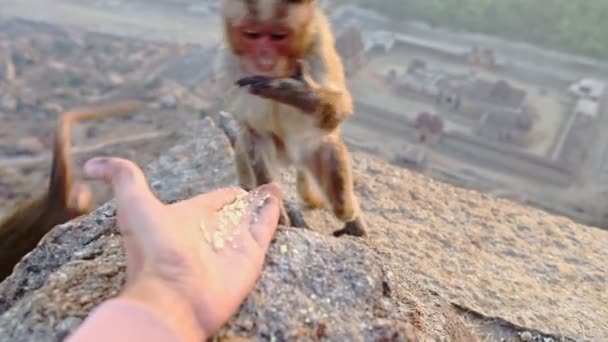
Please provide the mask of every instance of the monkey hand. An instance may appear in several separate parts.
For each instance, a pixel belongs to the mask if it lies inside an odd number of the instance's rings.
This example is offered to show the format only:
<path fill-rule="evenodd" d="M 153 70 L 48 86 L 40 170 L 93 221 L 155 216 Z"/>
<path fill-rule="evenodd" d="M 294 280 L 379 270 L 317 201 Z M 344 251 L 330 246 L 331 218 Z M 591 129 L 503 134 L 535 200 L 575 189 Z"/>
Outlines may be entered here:
<path fill-rule="evenodd" d="M 282 103 L 295 107 L 307 113 L 312 113 L 317 111 L 321 103 L 321 96 L 320 92 L 312 87 L 299 77 L 279 78 L 274 78 L 262 76 L 249 76 L 241 79 L 236 82 L 237 86 L 244 87 L 248 86 L 251 94 Z"/>

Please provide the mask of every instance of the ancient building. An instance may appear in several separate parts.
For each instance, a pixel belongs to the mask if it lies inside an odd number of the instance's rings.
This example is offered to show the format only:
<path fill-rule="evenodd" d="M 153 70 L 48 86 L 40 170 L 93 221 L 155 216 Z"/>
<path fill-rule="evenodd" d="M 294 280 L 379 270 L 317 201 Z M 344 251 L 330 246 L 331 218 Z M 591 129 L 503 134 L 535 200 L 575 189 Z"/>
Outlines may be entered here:
<path fill-rule="evenodd" d="M 470 52 L 466 55 L 467 62 L 473 65 L 485 68 L 493 68 L 496 64 L 496 60 L 494 50 L 489 48 L 481 47 L 477 46 L 473 46 Z"/>
<path fill-rule="evenodd" d="M 522 147 L 526 147 L 530 144 L 531 135 L 534 122 L 532 116 L 526 113 L 515 114 L 513 113 L 505 113 L 498 110 L 484 113 L 475 129 L 475 133 L 479 136 L 489 140 L 503 142 Z"/>
<path fill-rule="evenodd" d="M 508 82 L 502 80 L 495 82 L 473 78 L 456 80 L 446 79 L 439 83 L 440 91 L 439 97 L 437 100 L 439 106 L 443 109 L 472 118 L 479 119 L 488 112 L 498 110 L 502 113 L 519 114 L 523 112 L 527 96 L 526 91 L 512 87 Z"/>
<path fill-rule="evenodd" d="M 423 144 L 433 144 L 439 141 L 443 132 L 444 126 L 443 120 L 437 115 L 432 114 L 427 112 L 421 112 L 417 117 L 415 123 L 415 127 L 417 131 L 418 135 L 418 141 Z"/>

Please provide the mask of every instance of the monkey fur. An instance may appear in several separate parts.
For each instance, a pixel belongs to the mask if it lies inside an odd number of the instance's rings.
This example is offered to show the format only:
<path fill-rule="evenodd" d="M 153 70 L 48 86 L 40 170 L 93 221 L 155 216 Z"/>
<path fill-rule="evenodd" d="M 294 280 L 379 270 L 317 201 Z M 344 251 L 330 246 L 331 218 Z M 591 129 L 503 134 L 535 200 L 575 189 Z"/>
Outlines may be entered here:
<path fill-rule="evenodd" d="M 309 208 L 322 208 L 328 204 L 337 218 L 344 223 L 343 228 L 334 232 L 334 236 L 350 235 L 366 236 L 367 226 L 362 216 L 354 189 L 350 156 L 341 136 L 341 124 L 354 112 L 352 99 L 346 84 L 342 61 L 336 50 L 333 34 L 327 18 L 315 0 L 288 1 L 284 0 L 222 0 L 222 13 L 225 29 L 225 41 L 216 61 L 216 84 L 226 96 L 232 113 L 239 124 L 239 131 L 234 138 L 235 160 L 239 180 L 243 188 L 250 189 L 277 179 L 277 168 L 294 165 L 297 171 L 297 189 L 301 198 Z M 279 223 L 287 225 L 291 223 L 283 209 Z"/>
<path fill-rule="evenodd" d="M 30 201 L 22 204 L 13 209 L 5 218 L 0 221 L 0 282 L 12 273 L 15 265 L 28 253 L 37 246 L 40 241 L 52 228 L 89 212 L 93 209 L 93 202 L 89 189 L 81 185 L 73 185 L 72 180 L 71 137 L 71 129 L 74 123 L 87 120 L 99 119 L 113 115 L 120 115 L 136 111 L 143 107 L 143 103 L 138 101 L 123 101 L 118 103 L 89 107 L 65 113 L 60 116 L 56 128 L 53 145 L 53 155 L 49 185 L 45 193 Z"/>

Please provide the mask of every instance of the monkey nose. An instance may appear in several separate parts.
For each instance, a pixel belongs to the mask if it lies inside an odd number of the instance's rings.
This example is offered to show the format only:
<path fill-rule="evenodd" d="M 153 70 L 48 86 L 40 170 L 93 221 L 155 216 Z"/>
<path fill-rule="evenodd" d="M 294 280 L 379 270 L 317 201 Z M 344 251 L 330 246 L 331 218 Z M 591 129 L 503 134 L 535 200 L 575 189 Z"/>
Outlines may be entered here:
<path fill-rule="evenodd" d="M 272 69 L 275 65 L 277 61 L 277 56 L 274 52 L 267 50 L 263 51 L 259 51 L 259 52 L 256 59 L 256 64 L 258 64 L 258 67 L 265 71 Z"/>

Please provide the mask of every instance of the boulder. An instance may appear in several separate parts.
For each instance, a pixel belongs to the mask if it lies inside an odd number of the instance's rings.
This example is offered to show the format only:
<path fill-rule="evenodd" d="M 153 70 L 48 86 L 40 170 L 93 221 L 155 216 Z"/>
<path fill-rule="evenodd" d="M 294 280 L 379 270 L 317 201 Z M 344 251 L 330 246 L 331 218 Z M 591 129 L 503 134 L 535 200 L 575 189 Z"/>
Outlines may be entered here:
<path fill-rule="evenodd" d="M 335 238 L 316 228 L 311 230 L 280 227 L 267 257 L 264 270 L 255 288 L 236 315 L 215 337 L 219 340 L 244 338 L 258 341 L 315 340 L 390 341 L 436 340 L 453 341 L 476 341 L 475 337 L 446 301 L 422 287 L 408 269 L 396 267 L 389 261 L 391 251 L 379 251 L 355 238 Z M 96 305 L 118 293 L 124 281 L 124 254 L 115 224 L 115 208 L 113 202 L 108 202 L 90 214 L 55 228 L 15 268 L 14 273 L 0 285 L 0 341 L 60 341 L 77 328 Z M 165 202 L 177 201 L 212 189 L 236 184 L 231 148 L 227 138 L 208 118 L 197 127 L 192 127 L 192 134 L 165 154 L 156 162 L 144 168 L 152 189 Z"/>

